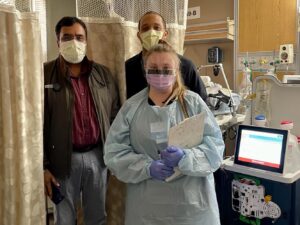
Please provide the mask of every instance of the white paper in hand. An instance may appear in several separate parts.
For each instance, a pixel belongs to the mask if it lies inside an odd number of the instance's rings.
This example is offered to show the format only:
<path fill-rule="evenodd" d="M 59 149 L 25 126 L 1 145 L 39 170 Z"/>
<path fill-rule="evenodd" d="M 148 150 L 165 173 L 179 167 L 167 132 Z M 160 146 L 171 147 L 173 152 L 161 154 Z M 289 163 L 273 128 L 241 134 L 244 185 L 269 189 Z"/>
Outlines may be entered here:
<path fill-rule="evenodd" d="M 170 128 L 169 132 L 168 143 L 169 146 L 174 146 L 182 148 L 190 148 L 194 147 L 198 145 L 202 142 L 203 137 L 204 123 L 204 114 L 203 112 L 201 113 L 196 115 L 188 118 L 184 120 L 175 126 Z M 177 169 L 179 168 L 174 168 L 174 174 L 164 180 L 168 182 L 172 180 L 181 175 L 181 172 Z"/>

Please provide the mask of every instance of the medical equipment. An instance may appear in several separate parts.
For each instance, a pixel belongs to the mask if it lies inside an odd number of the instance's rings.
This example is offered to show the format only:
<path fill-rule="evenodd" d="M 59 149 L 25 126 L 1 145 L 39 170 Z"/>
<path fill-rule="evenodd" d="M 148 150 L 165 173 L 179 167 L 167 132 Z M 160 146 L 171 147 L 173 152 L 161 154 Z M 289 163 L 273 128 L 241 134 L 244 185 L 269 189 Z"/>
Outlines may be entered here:
<path fill-rule="evenodd" d="M 284 75 L 283 78 L 282 82 L 284 83 L 291 84 L 300 84 L 300 75 Z"/>
<path fill-rule="evenodd" d="M 238 90 L 242 100 L 247 100 L 247 99 L 252 93 L 252 72 L 250 68 L 246 66 L 245 67 L 244 69 L 243 69 L 241 82 L 240 82 Z"/>
<path fill-rule="evenodd" d="M 219 206 L 220 212 L 221 224 L 226 225 L 230 225 L 234 224 L 239 225 L 249 224 L 262 225 L 268 225 L 272 224 L 281 225 L 292 225 L 299 224 L 300 220 L 299 212 L 300 208 L 298 203 L 300 200 L 300 192 L 299 188 L 300 182 L 300 173 L 295 173 L 287 176 L 283 174 L 260 170 L 239 165 L 234 165 L 232 159 L 226 159 L 223 168 L 216 180 L 217 193 L 220 204 Z"/>
<path fill-rule="evenodd" d="M 240 165 L 246 166 L 251 168 L 255 168 L 267 171 L 282 173 L 285 165 L 285 157 L 288 134 L 286 130 L 262 127 L 243 125 L 239 125 L 237 135 L 236 141 L 234 163 Z"/>
<path fill-rule="evenodd" d="M 236 125 L 245 121 L 246 116 L 245 114 L 235 113 L 239 107 L 241 101 L 241 97 L 237 94 L 232 92 L 229 87 L 222 63 L 219 64 L 205 65 L 198 67 L 198 72 L 203 68 L 207 67 L 211 67 L 214 69 L 214 73 L 217 71 L 221 71 L 222 75 L 226 85 L 226 88 L 224 88 L 219 84 L 212 82 L 210 76 L 200 76 L 203 81 L 208 95 L 206 102 L 209 107 L 222 131 L 224 141 L 228 137 L 232 140 L 235 136 Z"/>
<path fill-rule="evenodd" d="M 253 93 L 256 97 L 252 100 L 252 110 L 251 114 L 253 115 L 263 114 L 266 118 L 268 127 L 280 128 L 280 122 L 283 120 L 292 120 L 294 124 L 293 133 L 296 135 L 300 135 L 300 128 L 299 105 L 295 104 L 299 101 L 300 91 L 300 84 L 285 84 L 280 81 L 274 76 L 265 76 L 258 76 L 254 81 L 253 89 Z M 252 125 L 254 121 L 254 116 L 252 118 Z"/>
<path fill-rule="evenodd" d="M 252 115 L 256 115 L 263 114 L 266 118 L 266 126 L 269 126 L 269 122 L 271 119 L 271 112 L 270 101 L 271 93 L 270 95 L 271 88 L 271 84 L 266 80 L 261 80 L 263 81 L 257 83 L 255 86 L 255 90 L 254 92 L 256 97 L 252 100 L 251 104 L 252 104 L 251 108 L 252 112 L 251 113 Z"/>
<path fill-rule="evenodd" d="M 273 172 L 234 163 L 233 157 L 223 161 L 223 170 L 220 171 L 221 174 L 216 179 L 217 194 L 220 202 L 220 210 L 221 224 L 226 225 L 258 224 L 265 225 L 274 224 L 278 225 L 295 224 L 300 224 L 299 206 L 300 198 L 300 171 L 295 162 L 293 162 L 295 170 L 291 171 L 286 171 L 286 165 L 289 163 L 287 159 L 290 151 L 286 149 L 283 173 Z M 254 98 L 252 102 L 252 123 L 256 122 L 254 116 L 260 114 L 264 114 L 266 118 L 268 127 L 280 129 L 280 122 L 284 120 L 293 120 L 294 124 L 293 131 L 294 135 L 300 135 L 300 125 L 299 108 L 297 104 L 300 93 L 300 84 L 284 84 L 273 76 L 259 76 L 254 80 L 253 87 Z M 272 200 L 278 207 L 273 204 L 265 204 L 271 201 L 269 195 L 272 196 Z M 265 218 L 266 215 L 271 218 Z M 245 182 L 241 182 L 244 178 Z M 264 187 L 264 192 L 261 188 Z M 260 203 L 256 200 L 259 199 Z"/>
<path fill-rule="evenodd" d="M 208 62 L 211 63 L 221 63 L 223 60 L 223 54 L 222 50 L 218 47 L 213 47 L 208 49 L 208 56 L 207 54 Z"/>
<path fill-rule="evenodd" d="M 230 101 L 230 97 L 225 93 L 228 93 L 228 91 L 223 89 L 219 89 L 216 94 L 213 94 L 213 92 L 208 91 L 207 90 L 208 94 L 207 102 L 211 110 L 215 116 L 227 114 L 229 114 L 232 112 L 232 108 L 230 106 L 231 102 Z M 237 106 L 239 105 L 240 101 L 240 97 L 238 94 L 234 93 L 232 93 L 232 96 L 236 105 L 236 108 L 238 108 Z"/>
<path fill-rule="evenodd" d="M 261 114 L 256 116 L 254 121 L 254 125 L 260 127 L 266 127 L 266 119 L 264 115 Z"/>
<path fill-rule="evenodd" d="M 202 66 L 198 67 L 198 71 L 199 71 L 204 68 L 212 67 L 212 68 L 220 70 L 222 74 L 222 76 L 225 82 L 226 88 L 228 89 L 229 101 L 225 100 L 226 101 L 229 108 L 230 108 L 230 112 L 234 118 L 236 115 L 237 105 L 234 100 L 232 92 L 230 89 L 222 63 L 216 63 L 218 64 L 206 65 L 200 65 Z"/>
<path fill-rule="evenodd" d="M 281 129 L 289 131 L 288 132 L 288 137 L 286 149 L 285 166 L 284 172 L 287 173 L 292 173 L 298 171 L 296 170 L 300 170 L 300 163 L 299 165 L 300 157 L 300 151 L 297 137 L 290 131 L 292 130 L 294 125 L 292 121 L 281 121 L 280 125 Z"/>
<path fill-rule="evenodd" d="M 254 181 L 250 179 L 244 178 L 240 178 L 242 179 L 232 181 L 232 209 L 240 213 L 244 216 L 251 217 L 256 217 L 260 219 L 268 217 L 275 219 L 279 218 L 281 214 L 281 210 L 278 205 L 270 200 L 272 196 L 269 195 L 265 196 L 265 187 L 261 185 L 256 185 Z"/>

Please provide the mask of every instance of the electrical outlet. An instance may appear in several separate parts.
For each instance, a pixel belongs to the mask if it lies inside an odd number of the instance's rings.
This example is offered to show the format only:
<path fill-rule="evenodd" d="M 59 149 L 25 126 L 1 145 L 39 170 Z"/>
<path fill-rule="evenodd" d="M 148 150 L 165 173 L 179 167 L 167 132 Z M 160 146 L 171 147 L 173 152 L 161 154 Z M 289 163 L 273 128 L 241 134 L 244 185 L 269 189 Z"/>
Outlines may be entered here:
<path fill-rule="evenodd" d="M 284 45 L 280 45 L 279 57 L 281 65 L 282 64 L 289 64 L 293 63 L 294 59 L 294 55 L 293 44 L 282 44 Z"/>

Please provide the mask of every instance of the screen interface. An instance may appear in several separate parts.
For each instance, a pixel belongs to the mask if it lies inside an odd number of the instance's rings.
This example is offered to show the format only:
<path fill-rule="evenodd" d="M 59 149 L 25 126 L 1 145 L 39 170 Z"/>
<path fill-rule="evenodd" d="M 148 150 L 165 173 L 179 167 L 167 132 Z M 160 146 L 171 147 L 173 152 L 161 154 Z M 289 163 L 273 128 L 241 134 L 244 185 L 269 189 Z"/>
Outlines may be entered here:
<path fill-rule="evenodd" d="M 238 160 L 242 162 L 246 162 L 259 165 L 266 166 L 274 168 L 280 168 L 280 163 L 282 151 L 282 146 L 284 135 L 280 134 L 250 130 L 242 130 L 239 149 Z"/>

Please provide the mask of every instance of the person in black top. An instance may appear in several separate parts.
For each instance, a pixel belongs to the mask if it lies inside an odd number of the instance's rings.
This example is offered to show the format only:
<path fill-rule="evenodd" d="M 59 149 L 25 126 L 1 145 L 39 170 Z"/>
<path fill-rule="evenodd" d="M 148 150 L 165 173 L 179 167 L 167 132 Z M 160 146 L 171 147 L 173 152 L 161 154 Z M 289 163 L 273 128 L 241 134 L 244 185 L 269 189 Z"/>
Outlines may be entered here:
<path fill-rule="evenodd" d="M 166 23 L 163 17 L 158 13 L 153 11 L 149 11 L 142 16 L 139 22 L 138 27 L 139 31 L 138 31 L 137 35 L 144 49 L 138 54 L 129 59 L 125 62 L 126 72 L 126 78 L 127 98 L 129 98 L 137 93 L 146 87 L 147 87 L 147 82 L 145 77 L 145 73 L 143 63 L 143 57 L 148 50 L 153 46 L 159 43 L 164 42 L 169 32 L 166 29 Z M 187 88 L 199 94 L 204 101 L 206 101 L 207 95 L 205 87 L 199 75 L 195 66 L 192 61 L 178 54 L 180 61 L 180 69 L 182 74 L 182 78 L 184 83 Z"/>

